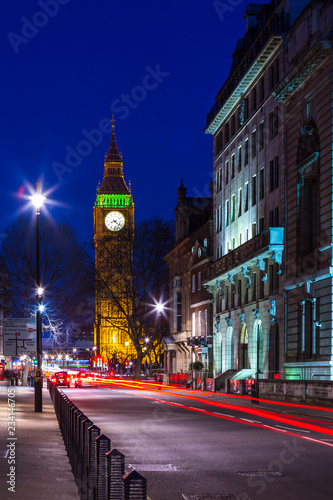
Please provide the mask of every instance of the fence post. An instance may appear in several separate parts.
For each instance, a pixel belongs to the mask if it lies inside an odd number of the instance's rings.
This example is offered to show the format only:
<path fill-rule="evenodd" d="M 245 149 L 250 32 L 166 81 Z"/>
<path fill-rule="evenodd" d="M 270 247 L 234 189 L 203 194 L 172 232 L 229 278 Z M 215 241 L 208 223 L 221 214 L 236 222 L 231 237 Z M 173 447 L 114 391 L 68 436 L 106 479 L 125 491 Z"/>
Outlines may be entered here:
<path fill-rule="evenodd" d="M 125 456 L 120 452 L 116 449 L 113 450 L 107 453 L 105 459 L 107 467 L 106 469 L 107 487 L 107 500 L 124 500 L 124 479 L 123 481 Z"/>
<path fill-rule="evenodd" d="M 124 477 L 125 496 L 125 500 L 147 500 L 147 480 L 136 471 L 134 470 Z"/>
<path fill-rule="evenodd" d="M 89 436 L 89 464 L 88 487 L 88 498 L 94 499 L 97 483 L 97 450 L 96 439 L 100 434 L 100 428 L 93 424 L 88 428 Z"/>
<path fill-rule="evenodd" d="M 83 454 L 81 471 L 82 481 L 80 486 L 79 484 L 79 489 L 82 499 L 87 497 L 88 486 L 89 466 L 89 428 L 94 424 L 91 420 L 87 418 L 87 419 L 83 421 L 82 426 L 83 424 L 82 441 L 82 456 Z"/>
<path fill-rule="evenodd" d="M 111 441 L 108 437 L 102 434 L 96 438 L 97 452 L 97 494 L 96 496 L 97 500 L 106 500 L 107 489 L 106 470 L 107 470 L 105 457 L 106 453 L 110 451 L 111 447 Z"/>

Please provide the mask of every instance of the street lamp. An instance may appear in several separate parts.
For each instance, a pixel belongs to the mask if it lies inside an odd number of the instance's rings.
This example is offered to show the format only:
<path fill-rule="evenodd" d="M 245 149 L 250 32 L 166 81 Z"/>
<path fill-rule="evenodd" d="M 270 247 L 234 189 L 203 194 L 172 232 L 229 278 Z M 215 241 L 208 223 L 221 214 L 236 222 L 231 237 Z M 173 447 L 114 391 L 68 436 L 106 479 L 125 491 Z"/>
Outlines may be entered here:
<path fill-rule="evenodd" d="M 164 309 L 164 305 L 160 302 L 155 305 L 155 308 L 158 314 L 159 328 L 158 343 L 159 341 L 159 368 L 161 368 L 161 319 L 162 313 Z"/>
<path fill-rule="evenodd" d="M 35 412 L 42 412 L 42 309 L 42 304 L 41 304 L 43 292 L 40 281 L 40 209 L 44 202 L 45 198 L 41 193 L 39 183 L 36 183 L 36 193 L 31 198 L 32 203 L 36 209 L 36 284 L 37 290 L 36 297 L 37 301 L 36 322 L 36 333 L 37 355 L 37 366 L 35 378 Z"/>

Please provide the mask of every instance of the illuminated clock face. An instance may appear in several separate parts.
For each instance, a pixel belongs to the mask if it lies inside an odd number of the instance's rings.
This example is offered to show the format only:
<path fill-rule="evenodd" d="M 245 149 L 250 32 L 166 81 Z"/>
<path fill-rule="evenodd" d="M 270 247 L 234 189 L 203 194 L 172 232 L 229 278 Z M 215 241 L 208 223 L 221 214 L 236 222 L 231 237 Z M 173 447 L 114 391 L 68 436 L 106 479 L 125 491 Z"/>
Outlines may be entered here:
<path fill-rule="evenodd" d="M 112 211 L 107 214 L 105 218 L 105 224 L 107 228 L 111 231 L 119 231 L 124 227 L 125 223 L 125 219 L 122 213 L 116 211 Z"/>

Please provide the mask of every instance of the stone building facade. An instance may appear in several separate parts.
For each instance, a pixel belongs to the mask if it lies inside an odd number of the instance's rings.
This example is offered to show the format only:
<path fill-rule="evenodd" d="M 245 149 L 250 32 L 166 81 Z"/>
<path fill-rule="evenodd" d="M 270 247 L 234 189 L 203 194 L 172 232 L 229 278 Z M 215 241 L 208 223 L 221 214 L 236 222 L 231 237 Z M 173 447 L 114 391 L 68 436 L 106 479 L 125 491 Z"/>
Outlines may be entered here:
<path fill-rule="evenodd" d="M 165 256 L 169 272 L 169 336 L 165 341 L 165 366 L 169 374 L 177 374 L 188 373 L 189 365 L 192 361 L 201 361 L 207 374 L 211 371 L 212 359 L 212 309 L 210 293 L 202 285 L 211 262 L 212 248 L 211 230 L 212 226 L 211 205 L 211 198 L 187 197 L 183 181 L 178 189 L 178 200 L 175 212 L 175 248 Z"/>
<path fill-rule="evenodd" d="M 246 34 L 237 44 L 229 77 L 223 85 L 207 118 L 206 133 L 212 134 L 214 139 L 213 240 L 213 261 L 209 277 L 205 282 L 214 299 L 213 321 L 214 377 L 222 376 L 228 372 L 238 378 L 310 378 L 332 379 L 332 157 L 332 62 L 331 58 L 332 8 L 331 1 L 280 1 L 265 5 L 250 5 L 245 8 Z"/>

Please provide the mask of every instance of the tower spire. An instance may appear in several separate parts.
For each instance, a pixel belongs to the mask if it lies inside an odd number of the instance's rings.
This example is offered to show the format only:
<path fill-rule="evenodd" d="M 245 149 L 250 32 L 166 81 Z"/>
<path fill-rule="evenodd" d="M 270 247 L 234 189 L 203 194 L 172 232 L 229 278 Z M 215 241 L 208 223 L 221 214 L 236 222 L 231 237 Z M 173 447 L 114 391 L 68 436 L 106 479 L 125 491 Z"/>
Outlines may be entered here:
<path fill-rule="evenodd" d="M 118 149 L 115 136 L 115 120 L 114 115 L 112 115 L 111 124 L 112 128 L 112 132 L 110 145 L 108 153 L 106 157 L 106 161 L 112 162 L 114 161 L 118 162 L 122 162 L 122 158 L 118 150 Z"/>

